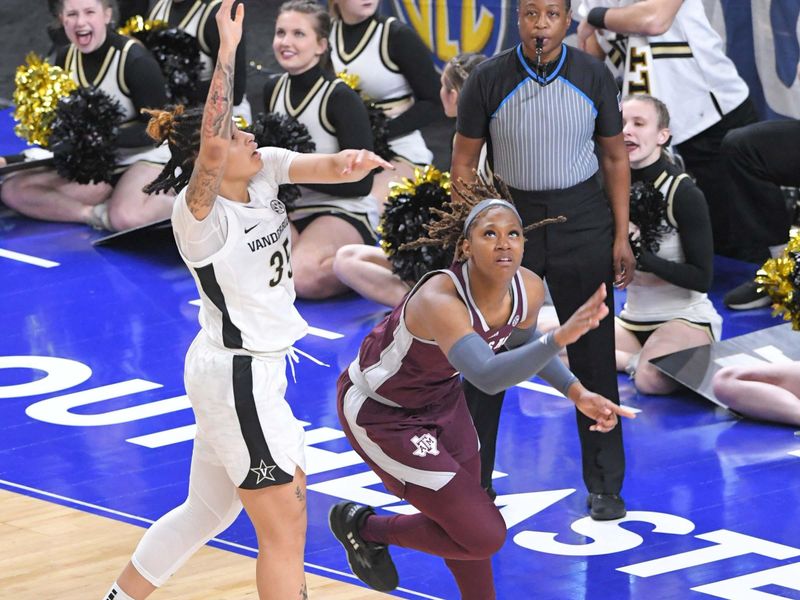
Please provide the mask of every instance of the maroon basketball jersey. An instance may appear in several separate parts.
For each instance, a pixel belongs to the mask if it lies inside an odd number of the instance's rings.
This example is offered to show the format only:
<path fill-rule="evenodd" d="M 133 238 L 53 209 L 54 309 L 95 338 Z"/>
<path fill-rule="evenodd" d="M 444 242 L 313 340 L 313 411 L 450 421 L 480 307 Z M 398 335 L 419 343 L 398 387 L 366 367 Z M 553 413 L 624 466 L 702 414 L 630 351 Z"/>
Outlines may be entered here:
<path fill-rule="evenodd" d="M 474 301 L 471 293 L 468 263 L 455 263 L 450 269 L 434 271 L 423 277 L 400 304 L 370 332 L 362 343 L 358 356 L 349 369 L 351 380 L 370 396 L 385 404 L 414 409 L 436 404 L 447 404 L 456 401 L 460 396 L 457 389 L 460 385 L 457 372 L 435 342 L 414 337 L 406 327 L 404 317 L 406 302 L 429 277 L 445 275 L 451 277 L 460 297 L 469 312 L 473 329 L 496 351 L 503 345 L 515 326 L 527 317 L 527 298 L 520 272 L 516 273 L 510 285 L 512 308 L 506 323 L 497 328 L 490 328 Z"/>

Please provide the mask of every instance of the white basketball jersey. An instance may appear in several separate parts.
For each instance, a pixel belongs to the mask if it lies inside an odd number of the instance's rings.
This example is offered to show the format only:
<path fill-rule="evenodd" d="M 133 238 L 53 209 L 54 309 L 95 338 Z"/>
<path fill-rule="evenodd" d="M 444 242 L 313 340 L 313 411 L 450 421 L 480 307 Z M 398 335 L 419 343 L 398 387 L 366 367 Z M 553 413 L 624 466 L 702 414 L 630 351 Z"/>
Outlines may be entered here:
<path fill-rule="evenodd" d="M 390 112 L 394 102 L 404 102 L 407 108 L 413 97 L 413 92 L 406 78 L 401 74 L 398 66 L 390 59 L 388 51 L 388 42 L 390 25 L 395 19 L 391 17 L 384 22 L 373 20 L 352 52 L 345 52 L 340 20 L 335 20 L 329 38 L 332 62 L 336 72 L 345 71 L 350 74 L 358 75 L 360 91 L 374 101 L 380 107 Z"/>
<path fill-rule="evenodd" d="M 209 53 L 209 48 L 203 37 L 203 33 L 212 8 L 217 5 L 221 4 L 221 0 L 213 0 L 209 2 L 202 0 L 196 0 L 193 5 L 180 22 L 172 25 L 196 38 L 200 47 L 200 58 L 202 66 L 200 81 L 207 81 L 211 79 L 214 67 L 214 59 Z M 158 0 L 151 10 L 149 16 L 149 20 L 161 20 L 169 23 L 173 0 Z"/>
<path fill-rule="evenodd" d="M 657 36 L 623 36 L 608 32 L 607 43 L 603 44 L 613 62 L 623 66 L 623 94 L 647 93 L 656 96 L 666 104 L 670 112 L 673 143 L 679 144 L 707 129 L 746 100 L 749 93 L 747 85 L 739 75 L 733 62 L 726 56 L 723 42 L 711 25 L 705 13 L 702 0 L 684 0 L 671 26 L 664 34 Z M 584 15 L 595 6 L 619 8 L 628 6 L 639 0 L 584 0 L 578 14 Z"/>
<path fill-rule="evenodd" d="M 249 187 L 250 202 L 245 204 L 228 200 L 218 195 L 216 200 L 224 211 L 227 222 L 227 237 L 221 249 L 203 261 L 193 261 L 183 258 L 194 278 L 201 298 L 200 324 L 211 341 L 219 347 L 256 353 L 282 351 L 306 334 L 308 326 L 294 306 L 295 292 L 292 275 L 290 227 L 284 204 L 277 199 L 278 185 L 289 182 L 287 177 L 279 177 L 272 166 L 277 162 L 274 155 L 290 151 L 274 148 L 261 148 L 264 168 L 253 179 Z M 185 204 L 186 187 L 176 198 L 174 212 Z M 177 226 L 173 232 L 179 240 L 182 233 Z M 173 218 L 173 225 L 181 222 Z"/>

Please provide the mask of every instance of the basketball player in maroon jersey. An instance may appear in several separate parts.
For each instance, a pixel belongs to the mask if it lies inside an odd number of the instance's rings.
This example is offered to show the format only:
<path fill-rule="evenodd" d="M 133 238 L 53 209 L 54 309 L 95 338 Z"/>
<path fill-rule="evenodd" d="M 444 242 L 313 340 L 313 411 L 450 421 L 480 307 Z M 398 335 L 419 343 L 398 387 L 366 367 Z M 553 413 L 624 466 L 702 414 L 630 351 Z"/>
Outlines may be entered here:
<path fill-rule="evenodd" d="M 381 478 L 386 488 L 421 511 L 416 515 L 376 516 L 373 508 L 344 501 L 332 507 L 329 517 L 331 530 L 346 549 L 351 570 L 370 587 L 386 592 L 398 586 L 398 577 L 386 545 L 393 544 L 442 556 L 455 578 L 463 599 L 488 600 L 495 597 L 490 558 L 505 543 L 506 527 L 500 512 L 481 487 L 477 436 L 464 399 L 458 373 L 482 390 L 493 394 L 539 373 L 575 403 L 578 409 L 595 422 L 590 429 L 606 433 L 616 427 L 618 415 L 633 417 L 632 412 L 585 388 L 555 355 L 597 325 L 608 313 L 603 285 L 560 327 L 540 337 L 534 330 L 544 294 L 541 278 L 521 266 L 525 232 L 515 206 L 499 198 L 496 190 L 481 181 L 454 195 L 446 215 L 430 229 L 430 239 L 420 241 L 455 248 L 455 261 L 449 269 L 432 272 L 422 278 L 401 303 L 367 335 L 355 360 L 338 380 L 338 409 L 343 428 L 354 449 Z M 507 352 L 494 353 L 505 345 Z"/>

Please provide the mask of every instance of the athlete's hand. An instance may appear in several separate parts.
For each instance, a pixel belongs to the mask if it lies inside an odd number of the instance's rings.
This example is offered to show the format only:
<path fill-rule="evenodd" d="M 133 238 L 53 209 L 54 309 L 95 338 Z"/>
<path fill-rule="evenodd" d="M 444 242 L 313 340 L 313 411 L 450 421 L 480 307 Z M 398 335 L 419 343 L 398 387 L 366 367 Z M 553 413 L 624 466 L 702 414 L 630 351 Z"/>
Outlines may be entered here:
<path fill-rule="evenodd" d="M 335 157 L 339 166 L 339 173 L 348 181 L 359 181 L 369 174 L 372 170 L 381 167 L 392 170 L 396 169 L 392 164 L 378 156 L 374 152 L 362 149 L 360 150 L 349 149 L 340 151 Z"/>
<path fill-rule="evenodd" d="M 244 6 L 243 2 L 239 2 L 236 7 L 235 12 L 233 10 L 234 0 L 223 0 L 216 15 L 216 21 L 220 39 L 220 49 L 226 48 L 229 50 L 235 50 L 241 40 L 244 15 Z"/>
<path fill-rule="evenodd" d="M 635 418 L 635 413 L 629 409 L 618 405 L 599 394 L 589 391 L 581 383 L 577 382 L 569 388 L 568 396 L 575 404 L 577 409 L 586 416 L 595 421 L 594 425 L 590 426 L 590 430 L 605 433 L 610 431 L 618 424 L 618 416 L 629 418 Z"/>
<path fill-rule="evenodd" d="M 601 284 L 588 300 L 562 325 L 553 332 L 555 342 L 562 347 L 575 342 L 587 332 L 599 326 L 600 321 L 608 315 L 609 310 L 605 303 L 605 299 L 607 294 L 605 284 Z"/>

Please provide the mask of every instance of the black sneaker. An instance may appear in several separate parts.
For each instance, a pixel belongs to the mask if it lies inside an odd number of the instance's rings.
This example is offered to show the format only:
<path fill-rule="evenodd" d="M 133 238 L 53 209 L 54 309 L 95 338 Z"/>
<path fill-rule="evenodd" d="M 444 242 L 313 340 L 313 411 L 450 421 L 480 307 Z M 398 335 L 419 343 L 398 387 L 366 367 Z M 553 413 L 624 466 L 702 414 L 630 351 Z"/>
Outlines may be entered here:
<path fill-rule="evenodd" d="M 754 281 L 747 281 L 725 294 L 723 301 L 726 306 L 733 310 L 748 310 L 767 306 L 771 304 L 771 299 L 765 291 L 758 292 L 759 285 Z"/>
<path fill-rule="evenodd" d="M 590 515 L 593 520 L 600 521 L 613 520 L 620 519 L 626 516 L 626 509 L 624 501 L 618 494 L 608 494 L 590 493 L 587 499 L 587 506 L 590 510 Z"/>
<path fill-rule="evenodd" d="M 346 501 L 337 503 L 329 511 L 329 527 L 333 534 L 346 550 L 349 565 L 352 571 L 360 580 L 373 589 L 384 592 L 392 591 L 398 586 L 399 580 L 397 572 L 388 550 L 385 545 L 364 541 L 359 532 L 361 526 L 368 516 L 376 514 L 373 508 Z"/>

